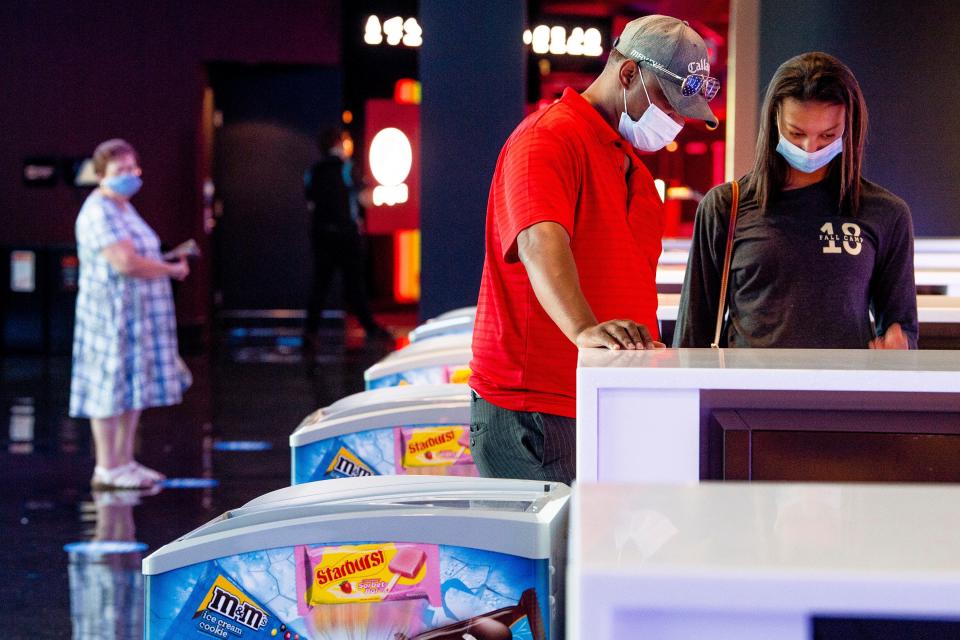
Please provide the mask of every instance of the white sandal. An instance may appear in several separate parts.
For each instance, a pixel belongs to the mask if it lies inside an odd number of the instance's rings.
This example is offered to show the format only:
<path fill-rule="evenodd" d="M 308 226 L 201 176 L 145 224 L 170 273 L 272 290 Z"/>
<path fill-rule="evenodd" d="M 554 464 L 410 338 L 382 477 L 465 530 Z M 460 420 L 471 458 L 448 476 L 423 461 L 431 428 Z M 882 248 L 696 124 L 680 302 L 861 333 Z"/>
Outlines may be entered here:
<path fill-rule="evenodd" d="M 129 464 L 132 465 L 141 476 L 152 483 L 160 483 L 167 479 L 165 475 L 136 461 L 133 461 Z"/>
<path fill-rule="evenodd" d="M 91 484 L 94 489 L 107 490 L 124 489 L 128 490 L 132 489 L 136 490 L 148 488 L 154 484 L 139 473 L 132 463 L 109 469 L 99 466 L 95 467 Z"/>
<path fill-rule="evenodd" d="M 96 490 L 92 491 L 92 497 L 95 504 L 99 507 L 119 507 L 135 506 L 139 505 L 142 492 L 138 490 L 122 489 L 114 489 L 110 490 Z"/>

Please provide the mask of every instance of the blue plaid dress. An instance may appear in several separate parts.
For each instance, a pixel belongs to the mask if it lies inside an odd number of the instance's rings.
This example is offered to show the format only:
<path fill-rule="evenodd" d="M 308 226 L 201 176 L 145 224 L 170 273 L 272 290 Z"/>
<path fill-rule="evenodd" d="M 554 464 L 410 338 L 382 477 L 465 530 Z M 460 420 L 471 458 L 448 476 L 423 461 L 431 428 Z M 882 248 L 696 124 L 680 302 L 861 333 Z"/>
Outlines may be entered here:
<path fill-rule="evenodd" d="M 124 207 L 95 190 L 85 201 L 78 216 L 75 228 L 80 266 L 73 349 L 73 362 L 69 413 L 71 417 L 108 418 L 130 410 L 178 404 L 191 382 L 190 374 L 178 354 L 175 314 L 170 281 L 166 277 L 148 279 L 124 276 L 113 268 L 102 253 L 102 248 L 126 239 L 131 240 L 138 255 L 158 260 L 162 259 L 158 237 L 129 202 Z"/>

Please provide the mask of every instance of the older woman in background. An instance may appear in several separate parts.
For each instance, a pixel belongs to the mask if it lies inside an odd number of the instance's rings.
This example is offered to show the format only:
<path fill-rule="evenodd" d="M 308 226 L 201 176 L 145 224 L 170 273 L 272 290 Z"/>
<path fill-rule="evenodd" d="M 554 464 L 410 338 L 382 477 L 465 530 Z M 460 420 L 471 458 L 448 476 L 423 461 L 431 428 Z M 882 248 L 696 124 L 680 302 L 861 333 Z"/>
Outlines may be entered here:
<path fill-rule="evenodd" d="M 100 144 L 93 154 L 94 168 L 101 181 L 81 207 L 75 227 L 80 267 L 74 338 L 69 416 L 90 419 L 95 447 L 96 465 L 91 483 L 97 489 L 145 489 L 162 481 L 165 476 L 134 461 L 133 452 L 136 432 L 142 409 L 178 404 L 192 380 L 178 353 L 176 325 L 170 278 L 184 280 L 190 272 L 185 257 L 173 263 L 163 261 L 158 237 L 129 201 L 142 186 L 138 155 L 131 145 L 117 138 Z"/>

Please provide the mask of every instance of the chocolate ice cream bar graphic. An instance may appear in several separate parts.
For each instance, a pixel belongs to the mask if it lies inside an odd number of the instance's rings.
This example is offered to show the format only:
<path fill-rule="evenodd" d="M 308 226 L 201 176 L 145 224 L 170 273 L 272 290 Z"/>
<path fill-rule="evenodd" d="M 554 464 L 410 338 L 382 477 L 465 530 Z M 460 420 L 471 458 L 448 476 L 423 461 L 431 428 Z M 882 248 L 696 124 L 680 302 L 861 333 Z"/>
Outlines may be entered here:
<path fill-rule="evenodd" d="M 424 632 L 410 639 L 405 636 L 398 636 L 398 640 L 462 640 L 467 637 L 475 640 L 511 640 L 522 625 L 529 628 L 529 634 L 518 634 L 533 638 L 533 640 L 546 640 L 545 629 L 535 588 L 524 591 L 517 605 L 503 608 L 439 628 Z"/>
<path fill-rule="evenodd" d="M 426 553 L 421 549 L 414 547 L 404 547 L 399 549 L 388 565 L 389 570 L 393 572 L 393 576 L 388 583 L 384 593 L 389 594 L 401 576 L 409 579 L 413 579 L 419 574 L 426 561 Z"/>

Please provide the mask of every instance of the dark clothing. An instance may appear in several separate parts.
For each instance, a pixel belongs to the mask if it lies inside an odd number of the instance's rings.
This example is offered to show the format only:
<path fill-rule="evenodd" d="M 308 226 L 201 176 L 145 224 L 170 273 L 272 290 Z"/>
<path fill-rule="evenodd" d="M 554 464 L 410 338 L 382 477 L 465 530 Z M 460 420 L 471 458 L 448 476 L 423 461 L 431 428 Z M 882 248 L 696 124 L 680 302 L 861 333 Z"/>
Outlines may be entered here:
<path fill-rule="evenodd" d="M 363 244 L 358 227 L 351 214 L 350 203 L 350 187 L 346 180 L 343 161 L 335 156 L 329 156 L 314 164 L 305 174 L 305 188 L 307 200 L 312 203 L 313 224 L 312 233 L 314 263 L 312 292 L 307 312 L 306 329 L 308 334 L 316 333 L 334 274 L 339 270 L 342 275 L 342 290 L 347 309 L 356 316 L 368 335 L 382 330 L 373 318 L 367 303 Z"/>
<path fill-rule="evenodd" d="M 765 211 L 760 210 L 752 193 L 741 192 L 730 272 L 727 319 L 721 334 L 721 346 L 784 348 L 867 348 L 869 341 L 885 332 L 891 323 L 899 323 L 912 348 L 916 348 L 918 330 L 911 213 L 905 202 L 876 184 L 863 179 L 860 211 L 856 216 L 840 211 L 836 181 L 830 178 L 808 187 L 781 192 Z M 713 340 L 732 193 L 730 183 L 713 188 L 699 205 L 674 338 L 674 347 L 708 347 Z M 877 323 L 874 330 L 869 314 L 872 310 Z"/>
<path fill-rule="evenodd" d="M 356 229 L 356 224 L 351 215 L 350 204 L 350 187 L 344 178 L 345 163 L 338 157 L 330 156 L 322 159 L 313 165 L 305 174 L 305 190 L 307 200 L 314 204 L 313 217 L 313 229 L 314 237 L 321 233 Z"/>
<path fill-rule="evenodd" d="M 499 407 L 481 398 L 475 393 L 471 393 L 471 411 L 470 446 L 473 457 L 481 476 L 563 482 L 570 485 L 576 474 L 576 419 L 539 412 L 513 411 Z"/>
<path fill-rule="evenodd" d="M 342 273 L 342 294 L 347 309 L 356 316 L 358 320 L 368 333 L 379 329 L 368 307 L 366 296 L 366 284 L 364 278 L 364 253 L 362 249 L 362 240 L 355 226 L 353 230 L 322 232 L 314 235 L 314 257 L 313 288 L 307 317 L 306 330 L 313 334 L 319 327 L 319 322 L 333 277 L 338 270 Z"/>

